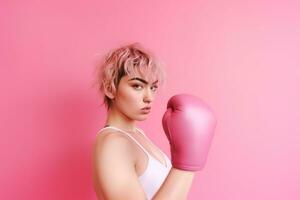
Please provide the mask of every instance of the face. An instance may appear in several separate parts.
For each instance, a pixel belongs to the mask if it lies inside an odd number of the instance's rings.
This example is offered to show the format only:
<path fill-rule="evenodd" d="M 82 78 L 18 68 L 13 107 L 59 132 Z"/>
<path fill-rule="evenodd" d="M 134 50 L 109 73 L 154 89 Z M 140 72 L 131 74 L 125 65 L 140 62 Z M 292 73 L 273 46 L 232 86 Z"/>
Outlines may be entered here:
<path fill-rule="evenodd" d="M 115 96 L 114 106 L 116 106 L 120 112 L 121 112 L 131 119 L 140 121 L 146 119 L 150 112 L 151 108 L 147 110 L 142 109 L 146 107 L 151 107 L 155 96 L 158 85 L 157 86 L 158 81 L 150 82 L 140 76 L 130 77 L 127 75 L 121 78 L 116 95 Z"/>

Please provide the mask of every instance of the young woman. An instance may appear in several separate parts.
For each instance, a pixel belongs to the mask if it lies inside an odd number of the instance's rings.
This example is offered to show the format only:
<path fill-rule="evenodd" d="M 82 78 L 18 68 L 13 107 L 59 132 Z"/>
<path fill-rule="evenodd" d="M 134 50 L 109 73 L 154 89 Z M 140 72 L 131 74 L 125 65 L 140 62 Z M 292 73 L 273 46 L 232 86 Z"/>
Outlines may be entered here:
<path fill-rule="evenodd" d="M 97 70 L 97 77 L 96 82 L 100 93 L 103 94 L 104 102 L 107 109 L 107 118 L 104 126 L 97 134 L 93 148 L 93 179 L 94 189 L 99 199 L 104 200 L 141 200 L 150 199 L 177 200 L 186 199 L 194 176 L 195 170 L 192 168 L 186 168 L 188 162 L 192 161 L 191 156 L 187 155 L 177 164 L 173 167 L 171 162 L 167 155 L 157 147 L 141 129 L 136 126 L 136 121 L 141 121 L 146 119 L 150 112 L 156 93 L 158 86 L 162 85 L 164 78 L 164 72 L 159 62 L 150 51 L 146 50 L 138 43 L 134 43 L 111 50 L 105 57 L 103 61 Z"/>

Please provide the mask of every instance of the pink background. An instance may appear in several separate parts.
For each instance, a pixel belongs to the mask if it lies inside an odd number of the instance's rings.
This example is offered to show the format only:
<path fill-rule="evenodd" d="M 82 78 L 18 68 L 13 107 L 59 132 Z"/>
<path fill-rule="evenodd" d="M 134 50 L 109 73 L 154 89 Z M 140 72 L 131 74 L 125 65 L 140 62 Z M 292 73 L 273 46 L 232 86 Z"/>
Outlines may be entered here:
<path fill-rule="evenodd" d="M 161 125 L 161 118 L 165 110 L 167 100 L 174 94 L 183 92 L 197 95 L 207 102 L 216 112 L 218 119 L 218 124 L 205 169 L 196 174 L 188 199 L 215 200 L 296 200 L 300 199 L 300 131 L 299 122 L 300 116 L 299 95 L 300 75 L 300 5 L 299 1 L 231 1 L 149 1 L 47 1 L 0 1 L 0 72 L 1 76 L 0 125 L 1 130 L 0 147 L 0 199 L 61 200 L 96 200 L 92 186 L 91 167 L 91 144 L 97 132 L 103 125 L 105 117 L 105 108 L 100 106 L 100 99 L 91 85 L 92 71 L 96 56 L 125 42 L 141 42 L 144 46 L 153 50 L 166 64 L 167 79 L 165 88 L 159 91 L 152 112 L 147 120 L 139 124 L 153 141 L 170 156 L 168 142 Z"/>

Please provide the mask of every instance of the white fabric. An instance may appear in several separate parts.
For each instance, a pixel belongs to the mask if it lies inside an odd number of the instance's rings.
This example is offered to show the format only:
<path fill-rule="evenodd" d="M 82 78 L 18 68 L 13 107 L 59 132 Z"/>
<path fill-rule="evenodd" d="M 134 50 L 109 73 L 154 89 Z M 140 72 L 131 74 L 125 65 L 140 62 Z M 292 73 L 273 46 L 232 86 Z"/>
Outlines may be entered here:
<path fill-rule="evenodd" d="M 139 176 L 139 180 L 146 194 L 148 200 L 151 200 L 152 198 L 159 189 L 162 184 L 167 176 L 172 166 L 170 159 L 167 156 L 164 152 L 160 150 L 161 153 L 163 154 L 167 164 L 167 166 L 166 166 L 159 161 L 150 154 L 147 151 L 137 140 L 128 133 L 116 127 L 110 126 L 108 126 L 103 128 L 98 132 L 100 132 L 105 129 L 110 128 L 117 130 L 129 136 L 146 154 L 148 158 L 148 164 L 146 169 L 143 174 Z M 141 133 L 149 140 L 150 140 L 143 132 L 142 130 L 137 128 L 137 130 Z"/>

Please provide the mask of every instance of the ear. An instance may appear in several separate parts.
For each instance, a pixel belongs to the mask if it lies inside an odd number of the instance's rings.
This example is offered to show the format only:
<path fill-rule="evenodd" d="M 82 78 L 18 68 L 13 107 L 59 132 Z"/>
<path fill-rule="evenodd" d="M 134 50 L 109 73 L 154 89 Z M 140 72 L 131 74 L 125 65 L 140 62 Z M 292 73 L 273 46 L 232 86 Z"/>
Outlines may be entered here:
<path fill-rule="evenodd" d="M 111 99 L 114 99 L 115 97 L 113 90 L 111 86 L 106 86 L 105 88 L 104 86 L 104 91 L 105 95 Z"/>

